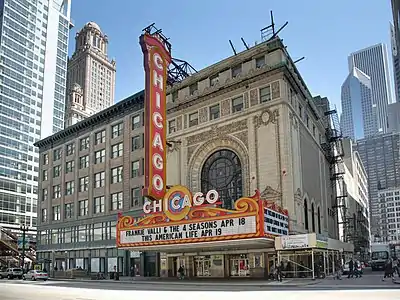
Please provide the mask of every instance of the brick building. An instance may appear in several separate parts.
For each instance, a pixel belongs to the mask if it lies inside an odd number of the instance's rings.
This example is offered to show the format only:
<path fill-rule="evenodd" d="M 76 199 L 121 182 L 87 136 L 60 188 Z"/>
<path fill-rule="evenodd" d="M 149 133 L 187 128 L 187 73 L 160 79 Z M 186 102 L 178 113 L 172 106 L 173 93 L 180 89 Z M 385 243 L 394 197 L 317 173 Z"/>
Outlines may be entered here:
<path fill-rule="evenodd" d="M 236 199 L 248 195 L 259 189 L 263 197 L 272 200 L 289 211 L 291 233 L 315 232 L 320 237 L 338 239 L 337 218 L 334 213 L 334 192 L 329 173 L 330 169 L 321 146 L 325 141 L 325 130 L 328 125 L 323 113 L 330 108 L 326 98 L 312 97 L 280 39 L 273 39 L 206 68 L 170 88 L 167 95 L 168 115 L 168 139 L 171 145 L 168 150 L 167 169 L 167 185 L 184 184 L 193 192 L 217 189 L 225 207 L 230 208 Z M 159 269 L 158 254 L 144 252 L 136 253 L 115 249 L 115 227 L 117 210 L 133 216 L 141 216 L 143 200 L 140 196 L 140 189 L 143 184 L 142 160 L 144 156 L 142 134 L 143 92 L 134 95 L 91 117 L 37 143 L 40 149 L 39 230 L 38 256 L 43 259 L 49 259 L 64 267 L 81 266 L 94 272 L 111 271 L 118 258 L 120 271 L 125 274 L 135 265 L 141 275 L 157 275 Z"/>

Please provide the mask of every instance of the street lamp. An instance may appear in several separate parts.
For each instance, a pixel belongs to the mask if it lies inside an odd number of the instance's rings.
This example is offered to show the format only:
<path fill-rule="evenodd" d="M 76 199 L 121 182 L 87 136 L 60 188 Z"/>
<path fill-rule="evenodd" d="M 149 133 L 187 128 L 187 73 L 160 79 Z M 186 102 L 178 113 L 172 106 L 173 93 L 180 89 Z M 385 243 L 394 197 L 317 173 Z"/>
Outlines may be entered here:
<path fill-rule="evenodd" d="M 25 258 L 25 248 L 26 236 L 26 232 L 29 230 L 28 226 L 21 224 L 20 227 L 20 231 L 22 231 L 22 256 L 21 267 L 24 274 Z"/>

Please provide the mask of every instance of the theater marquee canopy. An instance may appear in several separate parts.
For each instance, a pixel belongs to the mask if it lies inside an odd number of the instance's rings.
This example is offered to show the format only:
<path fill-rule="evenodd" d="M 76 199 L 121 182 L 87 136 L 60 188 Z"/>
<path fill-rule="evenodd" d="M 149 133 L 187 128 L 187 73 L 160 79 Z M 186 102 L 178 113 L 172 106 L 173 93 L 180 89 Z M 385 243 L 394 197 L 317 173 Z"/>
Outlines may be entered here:
<path fill-rule="evenodd" d="M 260 247 L 273 246 L 273 240 L 275 236 L 288 234 L 288 226 L 287 211 L 281 209 L 268 201 L 261 200 L 258 190 L 254 196 L 241 198 L 236 201 L 234 209 L 230 210 L 221 208 L 213 201 L 218 199 L 218 194 L 215 190 L 206 194 L 198 193 L 192 195 L 184 186 L 174 186 L 167 193 L 164 199 L 157 204 L 148 202 L 143 209 L 149 213 L 136 222 L 133 217 L 119 215 L 117 226 L 117 248 L 134 248 L 138 250 L 161 250 L 178 252 L 184 249 L 209 248 L 218 248 L 222 249 L 246 247 Z"/>

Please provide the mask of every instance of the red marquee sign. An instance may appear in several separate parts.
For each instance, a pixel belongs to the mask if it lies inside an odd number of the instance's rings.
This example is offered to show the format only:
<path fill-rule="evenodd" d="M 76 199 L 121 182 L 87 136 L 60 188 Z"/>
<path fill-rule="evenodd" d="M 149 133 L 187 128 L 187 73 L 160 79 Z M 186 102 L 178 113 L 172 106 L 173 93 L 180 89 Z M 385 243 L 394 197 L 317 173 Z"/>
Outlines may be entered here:
<path fill-rule="evenodd" d="M 162 42 L 158 39 L 156 35 L 150 35 L 146 33 L 140 36 L 140 43 L 144 56 L 145 82 L 145 117 L 144 121 L 145 127 L 145 138 L 144 187 L 142 191 L 142 195 L 154 200 L 162 199 L 166 192 L 166 96 L 167 72 L 171 60 L 171 56 Z"/>

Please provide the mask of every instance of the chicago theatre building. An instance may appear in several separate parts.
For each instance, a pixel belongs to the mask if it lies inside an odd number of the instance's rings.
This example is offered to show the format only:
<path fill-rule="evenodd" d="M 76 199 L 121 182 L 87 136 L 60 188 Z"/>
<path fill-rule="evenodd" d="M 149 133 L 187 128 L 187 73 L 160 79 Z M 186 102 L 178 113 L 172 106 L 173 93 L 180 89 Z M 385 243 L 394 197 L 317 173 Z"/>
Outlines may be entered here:
<path fill-rule="evenodd" d="M 335 193 L 330 174 L 330 166 L 322 145 L 327 142 L 325 132 L 330 125 L 324 114 L 330 109 L 327 98 L 312 97 L 279 37 L 262 43 L 204 69 L 178 83 L 168 87 L 165 94 L 167 118 L 162 120 L 163 110 L 146 118 L 143 109 L 149 110 L 146 96 L 140 92 L 89 118 L 37 143 L 41 153 L 40 212 L 38 257 L 69 269 L 79 266 L 92 272 L 111 272 L 116 264 L 120 273 L 128 275 L 133 268 L 135 275 L 148 276 L 175 276 L 182 265 L 188 277 L 203 276 L 221 277 L 240 276 L 264 277 L 276 258 L 276 250 L 298 249 L 307 254 L 310 249 L 323 248 L 327 266 L 333 261 L 332 251 L 339 251 L 337 217 L 335 213 Z M 287 260 L 313 268 L 309 256 L 295 258 L 294 250 Z M 158 125 L 149 132 L 159 134 L 160 140 L 149 138 L 147 126 L 151 126 L 151 119 Z M 161 197 L 154 196 L 159 187 L 165 190 Z M 148 162 L 152 162 L 158 168 L 150 170 Z M 169 59 L 164 53 L 164 62 Z M 143 188 L 145 197 L 140 196 Z"/>

